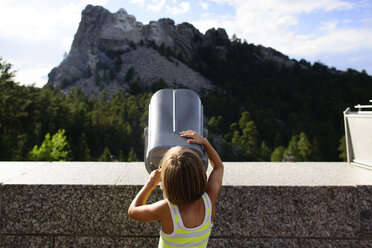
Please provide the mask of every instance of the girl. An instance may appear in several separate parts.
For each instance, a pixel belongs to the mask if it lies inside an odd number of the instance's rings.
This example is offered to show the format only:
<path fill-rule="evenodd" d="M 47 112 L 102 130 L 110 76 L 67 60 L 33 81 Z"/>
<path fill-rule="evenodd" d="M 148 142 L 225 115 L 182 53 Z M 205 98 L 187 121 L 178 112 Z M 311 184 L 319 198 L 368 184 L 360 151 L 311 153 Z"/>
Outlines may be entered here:
<path fill-rule="evenodd" d="M 203 163 L 197 154 L 190 149 L 178 146 L 170 149 L 165 153 L 160 164 L 160 169 L 156 170 L 151 173 L 147 182 L 133 200 L 128 210 L 129 217 L 139 221 L 148 222 L 160 220 L 162 228 L 160 232 L 159 247 L 165 248 L 172 247 L 206 247 L 208 242 L 213 220 L 215 215 L 215 207 L 219 193 L 221 188 L 224 168 L 223 164 L 218 154 L 206 139 L 196 132 L 192 130 L 180 132 L 180 136 L 188 139 L 188 143 L 200 144 L 204 146 L 213 169 L 207 182 L 206 172 Z M 157 202 L 150 205 L 146 204 L 147 198 L 161 180 L 165 199 Z"/>

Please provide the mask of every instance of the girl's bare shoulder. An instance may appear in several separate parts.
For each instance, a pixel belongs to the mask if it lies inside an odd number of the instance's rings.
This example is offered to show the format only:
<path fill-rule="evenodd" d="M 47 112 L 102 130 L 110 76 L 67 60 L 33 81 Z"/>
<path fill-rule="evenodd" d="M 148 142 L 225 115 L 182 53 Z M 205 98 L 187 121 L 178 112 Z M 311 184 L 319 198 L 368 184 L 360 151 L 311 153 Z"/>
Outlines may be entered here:
<path fill-rule="evenodd" d="M 157 203 L 159 206 L 159 208 L 168 208 L 169 210 L 169 206 L 168 199 L 164 199 L 157 202 Z"/>
<path fill-rule="evenodd" d="M 167 217 L 170 213 L 170 210 L 168 200 L 166 199 L 162 199 L 164 200 L 161 200 L 156 203 L 158 211 L 160 211 L 162 215 L 167 215 Z"/>

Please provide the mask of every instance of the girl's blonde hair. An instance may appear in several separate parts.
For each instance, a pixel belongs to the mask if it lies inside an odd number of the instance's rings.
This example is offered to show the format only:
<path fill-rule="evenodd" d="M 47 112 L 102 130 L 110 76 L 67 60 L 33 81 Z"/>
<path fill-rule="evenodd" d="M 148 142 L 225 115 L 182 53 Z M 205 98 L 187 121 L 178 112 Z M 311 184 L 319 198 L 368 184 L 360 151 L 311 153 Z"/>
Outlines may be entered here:
<path fill-rule="evenodd" d="M 207 182 L 206 170 L 198 154 L 192 150 L 188 148 L 178 146 L 170 149 L 165 153 L 160 163 L 161 169 L 161 178 L 163 190 L 165 195 L 171 203 L 178 205 L 183 205 L 192 203 L 199 199 L 206 190 Z"/>

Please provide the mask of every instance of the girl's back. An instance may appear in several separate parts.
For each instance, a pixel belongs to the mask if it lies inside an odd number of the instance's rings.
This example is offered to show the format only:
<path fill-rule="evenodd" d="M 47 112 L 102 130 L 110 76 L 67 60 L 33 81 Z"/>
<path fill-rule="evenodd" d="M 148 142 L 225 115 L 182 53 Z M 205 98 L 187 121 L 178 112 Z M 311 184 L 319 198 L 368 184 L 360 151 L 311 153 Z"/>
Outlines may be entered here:
<path fill-rule="evenodd" d="M 163 227 L 160 234 L 159 245 L 160 248 L 181 247 L 185 244 L 192 244 L 193 247 L 206 247 L 212 227 L 211 214 L 212 205 L 206 192 L 201 198 L 192 204 L 178 207 L 179 206 L 169 203 L 170 210 L 172 218 L 173 226 L 172 230 L 167 232 Z"/>
<path fill-rule="evenodd" d="M 202 198 L 201 198 L 192 204 L 180 206 L 178 206 L 181 216 L 181 218 L 185 227 L 190 228 L 196 227 L 200 225 L 201 225 L 205 218 L 205 208 L 206 210 L 205 204 Z"/>

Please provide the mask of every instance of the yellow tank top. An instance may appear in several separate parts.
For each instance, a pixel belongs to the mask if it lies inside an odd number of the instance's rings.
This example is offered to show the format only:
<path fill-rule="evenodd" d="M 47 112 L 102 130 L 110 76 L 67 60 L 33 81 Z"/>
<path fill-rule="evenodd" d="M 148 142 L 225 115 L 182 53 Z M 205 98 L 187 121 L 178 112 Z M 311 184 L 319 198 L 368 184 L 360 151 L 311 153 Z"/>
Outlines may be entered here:
<path fill-rule="evenodd" d="M 170 203 L 170 209 L 174 228 L 173 233 L 169 234 L 164 233 L 161 229 L 160 236 L 158 248 L 186 247 L 193 248 L 202 248 L 207 247 L 207 245 L 211 231 L 212 226 L 211 219 L 211 215 L 212 209 L 211 202 L 207 193 L 205 193 L 201 196 L 204 202 L 205 210 L 205 215 L 203 223 L 200 226 L 192 228 L 188 228 L 184 226 L 178 206 Z"/>

